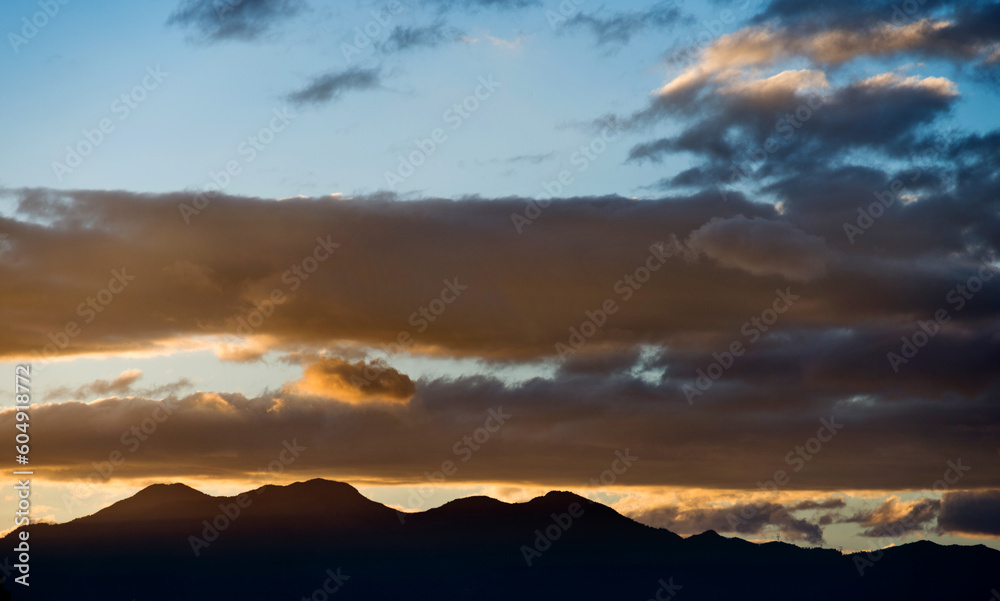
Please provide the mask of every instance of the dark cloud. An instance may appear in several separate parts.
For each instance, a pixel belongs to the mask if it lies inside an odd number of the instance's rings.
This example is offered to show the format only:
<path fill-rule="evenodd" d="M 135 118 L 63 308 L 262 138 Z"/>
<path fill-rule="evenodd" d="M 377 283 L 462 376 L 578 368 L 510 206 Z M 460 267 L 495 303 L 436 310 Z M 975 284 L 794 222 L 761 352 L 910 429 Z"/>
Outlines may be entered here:
<path fill-rule="evenodd" d="M 921 140 L 920 130 L 951 109 L 958 96 L 949 81 L 936 78 L 902 78 L 892 75 L 876 76 L 830 91 L 825 88 L 825 78 L 817 72 L 783 72 L 768 79 L 745 82 L 705 81 L 697 85 L 666 90 L 658 94 L 647 109 L 633 116 L 632 121 L 637 127 L 648 120 L 680 115 L 687 124 L 678 135 L 634 145 L 629 154 L 629 161 L 661 160 L 665 155 L 684 152 L 703 157 L 707 162 L 700 171 L 689 171 L 683 184 L 726 185 L 765 176 L 800 173 L 802 168 L 829 164 L 851 151 L 869 151 L 895 157 L 910 157 Z M 696 175 L 716 179 L 695 180 Z M 818 86 L 815 92 L 802 86 Z"/>
<path fill-rule="evenodd" d="M 941 508 L 941 500 L 925 498 L 912 502 L 903 502 L 896 498 L 890 498 L 877 508 L 860 512 L 841 521 L 849 523 L 859 523 L 865 528 L 859 535 L 876 538 L 896 538 L 915 532 L 924 532 L 928 530 L 932 522 L 938 517 L 938 513 Z"/>
<path fill-rule="evenodd" d="M 363 90 L 379 87 L 381 79 L 379 70 L 375 68 L 368 69 L 358 68 L 353 68 L 344 71 L 327 73 L 314 78 L 311 82 L 299 90 L 289 94 L 287 97 L 290 102 L 300 105 L 307 104 L 322 104 L 337 100 L 346 92 L 352 90 Z"/>
<path fill-rule="evenodd" d="M 504 162 L 509 163 L 521 163 L 540 164 L 552 160 L 556 157 L 555 151 L 547 153 L 528 155 L 518 155 L 505 159 Z"/>
<path fill-rule="evenodd" d="M 912 43 L 899 47 L 899 51 L 921 52 L 927 56 L 968 57 L 975 54 L 976 46 L 984 46 L 997 39 L 997 25 L 1000 12 L 995 2 L 984 0 L 923 0 L 906 4 L 888 0 L 847 0 L 835 4 L 811 2 L 807 0 L 775 0 L 752 20 L 757 23 L 778 24 L 800 34 L 827 30 L 840 31 L 855 30 L 859 34 L 855 39 L 859 44 L 862 37 L 869 37 L 867 44 L 874 48 L 884 43 L 885 38 L 909 26 L 915 26 L 909 34 L 922 33 L 912 38 Z M 921 27 L 924 21 L 939 23 L 933 28 Z"/>
<path fill-rule="evenodd" d="M 599 374 L 611 375 L 620 372 L 630 370 L 637 365 L 640 358 L 639 348 L 619 349 L 593 352 L 570 357 L 559 365 L 559 371 L 561 375 L 580 374 L 586 374 L 590 375 Z"/>
<path fill-rule="evenodd" d="M 372 399 L 384 399 L 392 401 L 405 401 L 410 399 L 416 391 L 415 383 L 408 377 L 381 361 L 366 362 L 358 361 L 353 364 L 336 357 L 325 357 L 305 364 L 302 378 L 288 386 L 288 389 L 304 394 L 338 399 L 350 402 Z"/>
<path fill-rule="evenodd" d="M 675 2 L 671 1 L 661 2 L 643 10 L 616 13 L 606 16 L 596 13 L 577 13 L 560 24 L 560 28 L 573 29 L 586 29 L 595 36 L 598 45 L 627 45 L 632 37 L 641 33 L 648 29 L 661 29 L 677 25 L 685 21 Z"/>
<path fill-rule="evenodd" d="M 752 220 L 741 215 L 726 219 L 715 218 L 691 234 L 688 241 L 688 248 L 706 255 L 724 266 L 740 269 L 755 275 L 779 275 L 793 281 L 808 281 L 824 275 L 829 254 L 822 238 L 807 234 L 785 221 L 775 221 L 756 217 Z"/>
<path fill-rule="evenodd" d="M 197 32 L 199 39 L 211 42 L 230 40 L 241 40 L 246 41 L 255 39 L 278 23 L 299 13 L 307 6 L 303 0 L 184 0 L 170 17 L 167 23 L 184 27 Z"/>
<path fill-rule="evenodd" d="M 489 9 L 498 9 L 502 10 L 511 9 L 521 9 L 531 7 L 536 7 L 541 4 L 540 0 L 422 0 L 426 5 L 438 8 L 442 10 L 447 10 L 460 9 L 464 10 Z"/>
<path fill-rule="evenodd" d="M 575 369 L 552 378 L 536 378 L 514 385 L 486 376 L 418 381 L 409 402 L 379 402 L 376 396 L 359 397 L 343 380 L 320 395 L 301 395 L 295 386 L 254 396 L 205 391 L 159 401 L 135 397 L 36 405 L 32 419 L 39 439 L 49 441 L 33 450 L 33 463 L 58 480 L 85 476 L 112 451 L 123 448 L 123 434 L 151 417 L 162 422 L 116 472 L 116 477 L 241 476 L 264 465 L 285 440 L 295 439 L 310 449 L 292 468 L 295 477 L 321 476 L 415 482 L 424 479 L 424 472 L 468 453 L 459 442 L 483 426 L 491 410 L 509 416 L 450 481 L 457 482 L 517 482 L 578 489 L 607 467 L 617 448 L 639 458 L 618 481 L 618 485 L 666 485 L 702 488 L 755 489 L 781 469 L 787 474 L 786 490 L 841 490 L 926 488 L 941 477 L 954 457 L 939 450 L 945 448 L 961 456 L 963 465 L 986 465 L 994 461 L 999 413 L 995 403 L 962 401 L 944 403 L 844 404 L 837 399 L 803 398 L 794 390 L 779 396 L 770 389 L 747 388 L 736 398 L 689 407 L 674 384 L 651 384 L 622 369 L 609 372 Z M 740 514 L 745 522 L 737 532 L 757 532 L 768 522 L 804 533 L 811 531 L 804 520 L 792 519 L 768 505 L 755 513 Z M 844 426 L 815 452 L 799 471 L 795 453 L 821 428 L 820 415 Z M 695 531 L 721 527 L 729 511 L 669 517 Z M 961 477 L 963 489 L 1000 486 L 996 471 L 973 469 Z M 900 519 L 904 511 L 868 513 L 857 520 L 869 528 Z M 786 510 L 837 509 L 835 501 L 789 506 Z M 363 367 L 355 365 L 332 371 L 366 378 Z M 13 427 L 13 410 L 0 411 L 0 427 Z M 394 375 L 389 390 L 406 384 L 405 376 Z"/>
<path fill-rule="evenodd" d="M 791 516 L 787 507 L 776 503 L 763 502 L 708 508 L 681 508 L 671 505 L 646 510 L 629 516 L 640 522 L 657 527 L 661 527 L 683 535 L 699 533 L 710 530 L 722 533 L 732 533 L 744 536 L 762 535 L 765 530 L 776 529 L 786 540 L 803 541 L 813 545 L 823 545 L 823 531 L 819 525 Z"/>
<path fill-rule="evenodd" d="M 856 25 L 862 21 L 860 15 L 874 13 L 886 8 L 891 12 L 891 3 L 884 0 L 843 0 L 836 3 L 811 2 L 807 0 L 772 0 L 760 14 L 755 17 L 755 21 L 760 22 L 775 20 L 794 22 L 801 19 L 811 18 L 827 20 L 833 24 L 847 24 Z M 939 0 L 924 0 L 937 5 Z"/>
<path fill-rule="evenodd" d="M 643 459 L 628 472 L 628 483 L 747 489 L 791 466 L 788 455 L 816 434 L 820 419 L 836 418 L 845 428 L 791 480 L 790 489 L 924 489 L 940 478 L 949 459 L 982 465 L 994 460 L 999 431 L 1000 277 L 979 281 L 969 299 L 949 292 L 991 272 L 982 261 L 997 242 L 996 198 L 970 187 L 965 199 L 936 179 L 927 185 L 942 199 L 905 205 L 864 234 L 883 243 L 847 244 L 834 216 L 892 175 L 872 168 L 817 173 L 817 184 L 776 188 L 785 209 L 715 192 L 651 200 L 610 197 L 553 200 L 520 235 L 510 219 L 527 208 L 527 199 L 395 200 L 386 195 L 348 199 L 263 199 L 214 196 L 185 222 L 180 210 L 194 201 L 191 194 L 137 195 L 123 192 L 27 190 L 5 192 L 19 202 L 15 218 L 0 218 L 5 237 L 0 352 L 13 360 L 54 354 L 117 353 L 218 338 L 220 356 L 258 359 L 271 352 L 308 367 L 299 382 L 316 384 L 313 390 L 284 389 L 250 399 L 224 391 L 185 396 L 185 409 L 158 433 L 155 454 L 135 463 L 135 475 L 255 469 L 255 445 L 280 444 L 277 434 L 308 439 L 318 450 L 315 464 L 302 464 L 317 475 L 407 478 L 448 457 L 451 448 L 490 407 L 516 414 L 497 443 L 463 468 L 462 479 L 584 483 L 607 462 L 607 449 L 627 447 Z M 90 443 L 69 432 L 45 461 L 68 474 L 100 458 L 153 401 L 120 399 L 88 405 L 67 402 L 45 410 L 49 441 L 81 423 L 105 423 L 109 439 Z M 394 368 L 394 355 L 412 353 L 477 360 L 530 370 L 576 340 L 582 344 L 553 371 L 512 386 L 488 377 L 414 381 Z M 949 318 L 896 373 L 887 359 L 943 308 Z M 959 169 L 980 169 L 990 161 L 988 136 L 956 142 Z M 779 291 L 798 296 L 793 305 L 764 329 L 751 324 L 775 304 Z M 719 360 L 728 366 L 692 406 L 685 393 Z M 964 488 L 1000 487 L 995 471 L 974 469 L 961 481 Z M 366 346 L 390 351 L 385 366 L 366 359 Z M 790 283 L 786 276 L 818 275 L 814 256 L 823 256 L 824 276 Z M 203 457 L 246 457 L 214 468 Z M 724 355 L 738 341 L 746 351 L 729 362 Z M 333 360 L 319 350 L 356 349 Z M 935 231 L 935 222 L 956 228 L 962 235 Z M 185 440 L 195 441 L 196 454 L 180 452 Z M 131 278 L 122 290 L 112 269 Z M 612 314 L 600 314 L 609 298 L 617 305 Z M 107 392 L 136 395 L 135 388 Z"/>
<path fill-rule="evenodd" d="M 838 509 L 843 508 L 847 505 L 843 498 L 829 498 L 818 501 L 810 500 L 797 503 L 789 508 L 789 511 L 798 511 L 820 509 Z"/>
<path fill-rule="evenodd" d="M 944 123 L 960 99 L 959 87 L 946 77 L 908 75 L 882 64 L 890 58 L 941 59 L 952 63 L 948 77 L 971 71 L 988 80 L 997 78 L 1000 6 L 995 3 L 922 2 L 909 4 L 859 1 L 847 5 L 779 0 L 772 3 L 753 23 L 689 50 L 694 63 L 673 75 L 641 111 L 617 120 L 639 132 L 662 120 L 681 124 L 676 134 L 642 141 L 631 148 L 628 161 L 661 161 L 671 155 L 685 154 L 696 161 L 683 171 L 662 177 L 648 189 L 715 188 L 726 194 L 736 189 L 760 189 L 785 178 L 801 186 L 807 185 L 801 174 L 862 167 L 899 160 L 911 162 L 939 144 L 943 136 L 931 129 Z M 924 177 L 918 186 L 927 189 L 935 177 L 940 184 L 963 183 L 982 189 L 995 181 L 995 171 L 964 164 L 958 168 L 972 176 L 945 181 L 944 150 L 937 150 L 939 162 L 934 168 L 921 164 Z M 866 68 L 854 62 L 848 75 L 845 64 L 869 58 Z M 822 194 L 822 183 L 809 178 L 809 185 Z M 966 134 L 947 136 L 957 143 Z"/>
<path fill-rule="evenodd" d="M 138 195 L 116 192 L 19 191 L 20 218 L 2 220 L 8 244 L 0 270 L 10 285 L 0 296 L 14 317 L 0 323 L 3 354 L 22 357 L 49 345 L 64 354 L 146 349 L 147 340 L 183 340 L 192 336 L 253 334 L 270 340 L 264 348 L 247 347 L 248 359 L 261 350 L 350 341 L 378 346 L 396 342 L 401 332 L 410 334 L 409 349 L 504 360 L 553 356 L 592 311 L 610 298 L 620 306 L 588 344 L 594 348 L 630 348 L 638 344 L 664 344 L 685 367 L 739 338 L 742 324 L 774 303 L 776 289 L 789 289 L 788 276 L 825 275 L 789 288 L 803 298 L 773 330 L 802 357 L 813 357 L 811 377 L 866 376 L 871 386 L 907 388 L 903 382 L 876 383 L 887 374 L 886 353 L 942 307 L 950 320 L 916 358 L 908 378 L 938 391 L 943 382 L 971 394 L 992 382 L 986 361 L 995 355 L 996 307 L 1000 301 L 1000 279 L 983 280 L 974 295 L 959 305 L 950 291 L 982 272 L 998 219 L 991 203 L 942 201 L 909 232 L 912 239 L 885 258 L 882 248 L 848 244 L 840 223 L 833 220 L 824 251 L 812 230 L 813 188 L 783 216 L 774 207 L 710 193 L 645 201 L 612 197 L 555 201 L 520 235 L 510 217 L 525 212 L 526 199 L 390 201 L 383 198 L 266 200 L 217 196 L 194 214 L 192 194 Z M 456 279 L 467 290 L 432 321 L 419 313 Z M 133 281 L 96 310 L 86 304 L 123 268 Z M 303 278 L 293 272 L 321 243 L 341 246 L 320 251 L 322 277 Z M 788 365 L 793 359 L 764 340 L 740 365 L 766 359 Z M 276 289 L 284 300 L 262 323 L 248 324 L 246 318 Z M 893 221 L 874 225 L 863 237 L 906 236 Z M 935 221 L 963 230 L 962 247 L 932 229 Z M 648 264 L 659 268 L 638 288 L 625 282 Z M 932 358 L 966 376 L 957 380 L 933 366 Z M 691 236 L 701 247 L 663 247 Z M 68 321 L 76 321 L 80 334 L 64 334 Z M 923 210 L 919 203 L 895 210 Z M 760 377 L 782 372 L 768 368 Z"/>
<path fill-rule="evenodd" d="M 970 535 L 1000 537 L 1000 490 L 986 490 L 984 491 L 963 491 L 945 492 L 941 502 L 941 509 L 938 518 L 938 526 L 942 531 Z"/>
<path fill-rule="evenodd" d="M 835 66 L 862 57 L 886 58 L 897 55 L 950 60 L 960 67 L 972 62 L 981 70 L 996 72 L 995 45 L 1000 38 L 1000 6 L 993 2 L 923 0 L 919 2 L 901 3 L 884 0 L 876 2 L 857 0 L 836 4 L 803 2 L 796 0 L 777 0 L 753 20 L 760 26 L 748 28 L 740 33 L 744 39 L 731 40 L 734 47 L 748 41 L 756 51 L 767 47 L 772 57 L 796 55 L 806 56 L 818 64 Z"/>
<path fill-rule="evenodd" d="M 447 25 L 441 20 L 430 25 L 422 26 L 398 26 L 394 27 L 385 43 L 380 46 L 386 52 L 398 52 L 414 48 L 426 47 L 431 48 L 462 40 L 462 33 L 458 30 Z"/>

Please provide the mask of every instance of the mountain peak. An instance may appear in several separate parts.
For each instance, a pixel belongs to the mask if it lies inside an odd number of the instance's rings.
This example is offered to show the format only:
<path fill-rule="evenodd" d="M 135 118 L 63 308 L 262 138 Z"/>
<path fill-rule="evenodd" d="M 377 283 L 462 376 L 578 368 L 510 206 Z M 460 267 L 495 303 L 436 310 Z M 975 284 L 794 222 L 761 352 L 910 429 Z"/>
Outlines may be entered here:
<path fill-rule="evenodd" d="M 213 501 L 213 497 L 181 483 L 157 483 L 146 487 L 130 497 L 117 502 L 94 514 L 80 519 L 90 521 L 118 521 L 155 520 L 159 516 L 174 516 L 185 513 L 194 508 L 199 508 Z"/>
<path fill-rule="evenodd" d="M 707 541 L 724 539 L 727 538 L 721 535 L 713 529 L 709 529 L 699 534 L 689 536 L 687 540 L 703 540 Z"/>
<path fill-rule="evenodd" d="M 132 498 L 158 499 L 203 498 L 209 496 L 183 483 L 156 483 L 146 487 L 135 494 Z"/>
<path fill-rule="evenodd" d="M 532 504 L 538 504 L 568 506 L 573 503 L 578 503 L 585 506 L 593 503 L 591 500 L 569 491 L 551 491 L 540 497 L 536 497 L 527 503 Z"/>

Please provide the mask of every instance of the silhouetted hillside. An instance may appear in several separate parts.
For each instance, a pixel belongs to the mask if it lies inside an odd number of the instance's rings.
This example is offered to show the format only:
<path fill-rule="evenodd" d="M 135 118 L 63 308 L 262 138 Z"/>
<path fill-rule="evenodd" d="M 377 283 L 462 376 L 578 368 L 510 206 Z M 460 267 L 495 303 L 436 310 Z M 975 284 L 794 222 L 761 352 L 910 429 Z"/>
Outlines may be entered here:
<path fill-rule="evenodd" d="M 860 576 L 853 558 L 828 549 L 805 549 L 782 543 L 757 544 L 708 532 L 685 539 L 669 531 L 641 525 L 607 507 L 568 492 L 553 492 L 525 503 L 506 503 L 485 497 L 464 498 L 424 512 L 403 514 L 368 499 L 349 485 L 320 479 L 283 486 L 267 486 L 233 497 L 211 497 L 181 484 L 155 485 L 89 516 L 65 524 L 31 526 L 31 588 L 6 582 L 15 599 L 131 601 L 223 599 L 286 600 L 309 598 L 326 584 L 329 599 L 482 599 L 515 600 L 543 599 L 646 600 L 671 598 L 697 600 L 730 599 L 987 599 L 1000 580 L 1000 552 L 984 547 L 940 546 L 926 541 L 888 549 Z M 14 547 L 16 532 L 5 537 L 5 553 Z"/>

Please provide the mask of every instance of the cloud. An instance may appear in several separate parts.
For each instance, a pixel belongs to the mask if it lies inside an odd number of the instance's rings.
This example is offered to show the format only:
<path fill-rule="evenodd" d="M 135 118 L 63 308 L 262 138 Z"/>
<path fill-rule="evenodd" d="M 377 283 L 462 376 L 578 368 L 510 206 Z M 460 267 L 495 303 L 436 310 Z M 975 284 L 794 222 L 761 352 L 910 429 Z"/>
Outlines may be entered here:
<path fill-rule="evenodd" d="M 298 393 L 342 400 L 348 402 L 359 402 L 371 399 L 381 399 L 398 402 L 408 401 L 416 391 L 415 383 L 406 375 L 378 360 L 372 362 L 358 361 L 352 364 L 337 357 L 325 357 L 305 365 L 302 378 L 286 387 Z"/>
<path fill-rule="evenodd" d="M 971 66 L 974 72 L 987 79 L 997 77 L 993 59 L 1000 36 L 991 24 L 1000 23 L 1000 10 L 995 5 L 947 3 L 900 16 L 898 3 L 859 2 L 857 10 L 813 6 L 786 1 L 772 2 L 764 14 L 750 25 L 674 54 L 675 73 L 651 96 L 646 107 L 629 115 L 605 117 L 639 133 L 664 119 L 679 125 L 675 134 L 639 142 L 630 149 L 628 161 L 662 161 L 670 155 L 687 154 L 691 167 L 664 177 L 647 189 L 716 188 L 726 194 L 733 188 L 747 190 L 771 185 L 776 179 L 829 168 L 898 160 L 910 161 L 941 138 L 930 130 L 952 112 L 961 96 L 958 84 L 944 76 L 904 75 L 908 71 L 926 71 L 935 65 L 916 62 L 922 59 L 949 60 L 959 71 Z M 908 57 L 915 62 L 890 69 L 886 62 Z M 693 64 L 677 65 L 680 56 L 693 58 Z"/>
<path fill-rule="evenodd" d="M 726 219 L 715 218 L 691 234 L 688 240 L 688 247 L 714 259 L 724 266 L 740 269 L 755 275 L 779 275 L 791 281 L 806 282 L 825 275 L 828 252 L 823 239 L 806 233 L 786 222 L 769 220 L 758 217 L 750 219 L 741 215 Z"/>
<path fill-rule="evenodd" d="M 463 34 L 456 29 L 448 26 L 442 21 L 438 21 L 432 24 L 424 26 L 397 26 L 393 28 L 386 41 L 381 47 L 388 52 L 399 52 L 414 48 L 432 48 L 461 40 Z"/>
<path fill-rule="evenodd" d="M 0 218 L 8 245 L 0 273 L 10 285 L 0 292 L 8 317 L 0 319 L 0 353 L 10 358 L 140 351 L 149 352 L 212 337 L 225 357 L 252 359 L 272 350 L 292 352 L 313 346 L 343 343 L 382 348 L 404 339 L 406 352 L 507 361 L 552 357 L 590 313 L 610 298 L 621 306 L 588 341 L 585 350 L 624 349 L 643 344 L 667 347 L 686 368 L 739 337 L 742 323 L 773 304 L 776 285 L 770 274 L 808 283 L 790 288 L 805 299 L 785 314 L 773 333 L 785 335 L 785 345 L 813 358 L 810 374 L 821 383 L 864 376 L 866 388 L 912 392 L 911 384 L 938 393 L 944 385 L 971 395 L 991 385 L 988 361 L 997 354 L 998 278 L 990 279 L 958 312 L 946 298 L 949 290 L 979 273 L 990 245 L 1000 243 L 1000 225 L 989 190 L 936 190 L 937 199 L 893 208 L 867 235 L 879 244 L 849 244 L 841 225 L 857 218 L 858 201 L 889 185 L 890 173 L 855 171 L 836 178 L 818 172 L 805 189 L 781 188 L 785 214 L 770 205 L 709 192 L 647 201 L 615 197 L 554 200 L 535 221 L 523 234 L 516 233 L 510 215 L 524 213 L 528 199 L 392 200 L 382 195 L 332 201 L 304 198 L 273 200 L 217 196 L 185 225 L 178 208 L 192 203 L 192 194 L 135 195 L 123 192 L 10 191 L 19 207 L 16 218 Z M 914 360 L 908 378 L 884 383 L 887 351 L 898 351 L 900 338 L 945 306 L 952 320 Z M 764 341 L 731 372 L 765 357 L 790 374 L 802 371 L 797 359 Z M 95 301 L 100 290 L 121 285 L 112 274 L 123 271 L 132 280 L 105 304 Z M 625 281 L 648 264 L 659 268 L 637 289 Z M 985 142 L 975 151 L 982 161 L 997 161 Z M 80 329 L 73 337 L 65 333 L 69 321 Z M 446 281 L 465 288 L 457 298 Z M 667 253 L 673 239 L 689 241 Z M 766 369 L 761 379 L 783 370 Z"/>
<path fill-rule="evenodd" d="M 505 159 L 504 162 L 509 163 L 519 163 L 540 164 L 554 159 L 556 155 L 554 150 L 548 153 L 544 153 L 528 155 L 518 155 Z"/>
<path fill-rule="evenodd" d="M 447 10 L 460 9 L 470 11 L 481 9 L 497 9 L 501 10 L 520 9 L 539 6 L 540 0 L 423 0 L 429 6 L 435 6 L 442 10 Z"/>
<path fill-rule="evenodd" d="M 941 477 L 946 468 L 937 449 L 952 448 L 968 465 L 986 464 L 995 457 L 996 421 L 1000 412 L 991 400 L 841 404 L 840 396 L 791 385 L 775 396 L 773 386 L 738 385 L 699 406 L 689 407 L 674 381 L 654 383 L 620 367 L 584 366 L 512 385 L 488 375 L 418 380 L 409 402 L 375 402 L 376 396 L 341 397 L 354 384 L 355 394 L 406 394 L 408 379 L 394 371 L 388 379 L 361 387 L 353 377 L 365 378 L 365 366 L 327 359 L 314 369 L 321 396 L 289 386 L 252 396 L 222 391 L 204 391 L 159 400 L 132 395 L 83 403 L 75 401 L 35 405 L 32 419 L 45 427 L 46 445 L 33 449 L 32 463 L 56 479 L 85 477 L 116 448 L 128 456 L 115 477 L 242 477 L 266 464 L 285 439 L 308 447 L 288 476 L 421 482 L 428 467 L 467 456 L 463 441 L 485 425 L 491 411 L 508 416 L 487 442 L 475 442 L 474 459 L 463 463 L 453 482 L 515 482 L 577 489 L 607 468 L 617 448 L 639 458 L 617 482 L 622 486 L 674 486 L 692 488 L 755 489 L 781 466 L 790 478 L 785 491 L 808 491 L 816 499 L 825 491 L 921 488 Z M 786 458 L 818 431 L 819 415 L 831 416 L 845 427 L 812 457 L 807 468 L 796 473 Z M 810 537 L 816 519 L 791 518 L 766 505 L 755 515 L 747 511 L 738 532 L 755 532 L 771 523 Z M 668 517 L 695 530 L 722 527 L 728 512 L 688 513 Z M 1000 487 L 996 471 L 973 470 L 963 476 L 962 485 L 968 489 Z M 127 433 L 151 417 L 160 425 L 138 447 Z M 0 427 L 13 428 L 14 410 L 0 411 Z M 880 520 L 865 517 L 865 527 L 874 527 Z M 788 513 L 808 507 L 787 503 Z M 904 512 L 880 513 L 896 520 Z M 733 439 L 741 440 L 739 452 L 732 451 Z M 837 509 L 831 502 L 819 508 Z"/>
<path fill-rule="evenodd" d="M 951 491 L 944 494 L 941 501 L 941 509 L 938 518 L 938 526 L 942 531 L 974 536 L 983 536 L 1000 537 L 1000 490 L 985 490 L 981 491 Z"/>
<path fill-rule="evenodd" d="M 305 2 L 298 0 L 184 0 L 172 14 L 167 22 L 172 25 L 178 25 L 196 31 L 201 39 L 210 42 L 233 40 L 249 41 L 256 39 L 281 21 L 288 19 L 302 11 L 306 6 Z"/>
<path fill-rule="evenodd" d="M 838 509 L 846 507 L 846 503 L 843 498 L 829 498 L 818 501 L 812 500 L 801 501 L 789 507 L 789 511 L 798 511 L 820 509 Z"/>
<path fill-rule="evenodd" d="M 641 33 L 647 29 L 662 29 L 684 22 L 681 12 L 677 8 L 674 0 L 660 2 L 647 9 L 616 13 L 609 16 L 581 12 L 562 22 L 560 27 L 567 29 L 586 29 L 595 36 L 598 45 L 627 45 L 632 37 Z"/>
<path fill-rule="evenodd" d="M 667 505 L 646 510 L 631 516 L 638 521 L 657 527 L 665 528 L 682 535 L 695 534 L 710 530 L 722 533 L 733 533 L 743 536 L 763 534 L 766 529 L 777 529 L 786 540 L 803 541 L 813 545 L 823 545 L 822 526 L 791 516 L 788 508 L 778 503 L 763 502 L 755 503 L 703 508 L 681 508 L 677 506 Z"/>
<path fill-rule="evenodd" d="M 757 18 L 758 24 L 721 38 L 713 47 L 719 58 L 736 56 L 742 52 L 751 52 L 760 65 L 791 56 L 804 56 L 818 64 L 837 65 L 863 57 L 884 58 L 901 55 L 946 59 L 954 61 L 987 63 L 1000 37 L 997 27 L 1000 22 L 1000 10 L 995 3 L 938 2 L 935 6 L 908 5 L 904 8 L 893 2 L 876 2 L 854 10 L 840 4 L 834 7 L 787 2 L 774 2 Z"/>
<path fill-rule="evenodd" d="M 71 391 L 63 386 L 48 393 L 48 398 L 67 398 L 78 399 L 96 396 L 100 397 L 114 395 L 125 395 L 131 391 L 134 383 L 142 377 L 143 373 L 140 369 L 131 369 L 123 372 L 113 380 L 97 380 Z"/>
<path fill-rule="evenodd" d="M 866 528 L 859 535 L 867 537 L 894 538 L 915 532 L 924 532 L 937 517 L 941 506 L 941 500 L 926 498 L 908 502 L 901 501 L 898 497 L 891 497 L 878 507 L 872 510 L 860 512 L 841 521 L 859 523 Z"/>
<path fill-rule="evenodd" d="M 378 69 L 352 68 L 344 71 L 332 72 L 318 76 L 305 86 L 287 96 L 288 100 L 296 105 L 313 104 L 322 104 L 337 100 L 347 91 L 371 89 L 379 86 L 381 78 Z"/>
<path fill-rule="evenodd" d="M 629 118 L 634 127 L 670 116 L 679 117 L 685 125 L 677 135 L 635 145 L 630 151 L 629 161 L 660 160 L 667 154 L 685 152 L 704 157 L 706 173 L 718 177 L 698 182 L 704 185 L 719 185 L 825 166 L 848 155 L 851 150 L 863 150 L 900 158 L 908 156 L 922 143 L 919 131 L 950 110 L 958 98 L 953 83 L 943 78 L 901 78 L 891 74 L 883 74 L 827 90 L 824 75 L 811 71 L 794 71 L 762 79 L 728 75 L 724 77 L 702 77 L 685 83 L 682 75 L 662 88 L 646 108 Z"/>

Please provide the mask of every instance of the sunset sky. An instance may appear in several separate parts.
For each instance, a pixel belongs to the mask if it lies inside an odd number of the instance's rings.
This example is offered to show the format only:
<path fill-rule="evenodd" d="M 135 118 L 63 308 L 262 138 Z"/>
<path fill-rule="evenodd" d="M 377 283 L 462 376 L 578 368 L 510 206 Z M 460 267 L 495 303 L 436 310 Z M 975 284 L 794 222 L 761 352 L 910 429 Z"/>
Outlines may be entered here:
<path fill-rule="evenodd" d="M 747 0 L 600 3 L 595 0 L 357 0 L 160 0 L 153 2 L 8 1 L 0 10 L 3 140 L 0 150 L 0 401 L 0 433 L 13 439 L 14 366 L 33 364 L 32 453 L 34 516 L 60 522 L 89 514 L 154 482 L 183 482 L 214 495 L 318 477 L 347 481 L 372 498 L 404 511 L 424 510 L 473 493 L 520 502 L 554 489 L 574 490 L 640 521 L 687 535 L 713 529 L 727 536 L 856 550 L 927 540 L 1000 546 L 1000 219 L 1000 5 L 988 2 Z M 6 488 L 0 506 L 12 516 L 16 497 Z"/>

